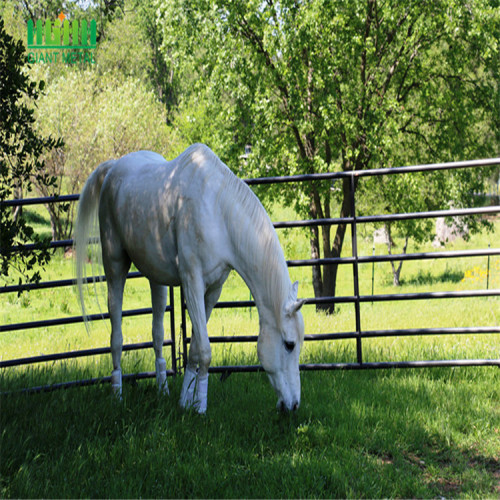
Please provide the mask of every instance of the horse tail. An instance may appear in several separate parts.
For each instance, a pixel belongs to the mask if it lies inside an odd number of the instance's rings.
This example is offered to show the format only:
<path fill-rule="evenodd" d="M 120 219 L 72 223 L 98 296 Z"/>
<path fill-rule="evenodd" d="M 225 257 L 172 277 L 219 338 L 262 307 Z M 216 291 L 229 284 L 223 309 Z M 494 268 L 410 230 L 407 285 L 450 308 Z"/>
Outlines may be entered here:
<path fill-rule="evenodd" d="M 116 161 L 110 160 L 99 165 L 91 174 L 85 184 L 80 196 L 77 216 L 74 231 L 74 246 L 76 254 L 76 272 L 78 292 L 83 316 L 87 330 L 88 330 L 88 318 L 85 308 L 83 290 L 83 282 L 86 277 L 86 264 L 89 246 L 92 266 L 92 280 L 95 287 L 96 275 L 96 270 L 102 259 L 100 248 L 99 223 L 98 214 L 100 196 L 102 185 L 107 174 Z"/>

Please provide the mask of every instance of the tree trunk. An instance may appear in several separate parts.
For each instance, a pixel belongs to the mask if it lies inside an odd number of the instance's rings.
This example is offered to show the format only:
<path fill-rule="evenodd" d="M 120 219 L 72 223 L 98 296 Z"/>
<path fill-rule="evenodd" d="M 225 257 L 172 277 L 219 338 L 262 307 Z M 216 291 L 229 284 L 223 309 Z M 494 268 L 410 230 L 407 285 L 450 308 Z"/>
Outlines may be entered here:
<path fill-rule="evenodd" d="M 325 297 L 335 297 L 338 268 L 339 264 L 330 264 L 322 266 L 313 266 L 312 273 L 314 293 L 316 298 Z M 323 253 L 325 258 L 340 258 L 345 237 L 347 224 L 338 224 L 336 230 L 333 245 L 330 245 L 330 234 L 331 226 L 327 225 L 321 227 L 323 248 Z M 318 196 L 312 196 L 311 215 L 316 218 L 330 217 L 329 198 L 329 194 L 327 194 L 324 204 L 324 209 L 321 204 Z M 350 213 L 351 196 L 350 191 L 350 180 L 346 177 L 343 181 L 343 200 L 340 212 L 340 218 L 348 217 Z M 319 258 L 320 253 L 319 244 L 319 229 L 315 227 L 311 229 L 311 258 Z M 329 314 L 335 313 L 335 303 L 317 304 L 316 310 L 325 312 Z"/>
<path fill-rule="evenodd" d="M 73 210 L 70 210 L 69 203 L 53 202 L 45 205 L 46 208 L 49 214 L 51 226 L 52 241 L 54 241 L 70 239 L 72 230 L 72 224 Z"/>
<path fill-rule="evenodd" d="M 399 261 L 399 264 L 396 268 L 395 261 L 391 260 L 391 264 L 393 275 L 393 285 L 400 287 L 400 276 L 402 268 L 403 260 Z M 387 235 L 387 241 L 388 251 L 389 255 L 392 255 L 392 249 L 394 245 L 391 235 L 391 224 L 386 222 L 385 227 Z M 405 254 L 407 249 L 409 238 L 407 235 L 405 238 L 405 243 L 403 247 L 403 254 Z"/>
<path fill-rule="evenodd" d="M 18 219 L 22 217 L 22 207 L 23 206 L 20 205 L 13 207 L 13 222 L 16 223 Z M 14 198 L 19 200 L 23 199 L 22 185 L 14 189 Z"/>
<path fill-rule="evenodd" d="M 322 279 L 321 266 L 318 264 L 312 266 L 312 277 L 314 293 L 314 297 L 321 297 L 323 292 L 323 284 Z M 311 237 L 310 241 L 311 251 L 311 259 L 320 259 L 319 234 L 318 227 L 311 227 Z"/>
<path fill-rule="evenodd" d="M 312 277 L 314 293 L 314 297 L 321 297 L 323 292 L 323 286 L 321 268 L 322 267 L 318 264 L 312 266 Z M 321 258 L 320 244 L 319 239 L 319 229 L 316 225 L 311 228 L 311 236 L 310 240 L 311 256 L 312 259 L 317 259 Z M 310 209 L 310 213 L 312 220 L 321 217 L 322 209 L 317 191 L 313 184 L 312 189 Z"/>

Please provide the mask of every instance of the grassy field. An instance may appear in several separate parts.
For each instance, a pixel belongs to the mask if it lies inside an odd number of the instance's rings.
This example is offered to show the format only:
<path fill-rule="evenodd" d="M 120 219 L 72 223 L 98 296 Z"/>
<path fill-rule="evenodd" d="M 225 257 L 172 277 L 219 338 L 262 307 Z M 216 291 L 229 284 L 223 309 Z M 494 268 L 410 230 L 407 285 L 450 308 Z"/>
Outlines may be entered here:
<path fill-rule="evenodd" d="M 275 412 L 275 396 L 264 374 L 234 374 L 224 381 L 211 374 L 208 413 L 203 417 L 178 409 L 181 378 L 169 379 L 171 396 L 160 398 L 151 380 L 125 386 L 123 403 L 113 400 L 107 385 L 37 394 L 1 395 L 0 497 L 462 497 L 491 498 L 500 496 L 500 370 L 495 367 L 475 368 L 417 369 L 383 371 L 303 372 L 302 377 L 302 406 L 294 415 L 281 415 Z M 418 327 L 488 326 L 500 324 L 499 298 L 471 299 L 362 304 L 362 326 L 365 330 Z M 375 293 L 404 293 L 485 288 L 487 258 L 404 263 L 401 288 L 393 288 L 390 264 L 375 265 Z M 364 361 L 476 358 L 499 358 L 499 335 L 374 339 L 364 341 Z M 4 359 L 108 345 L 109 327 L 100 321 L 87 333 L 82 324 L 3 333 L 0 337 L 0 357 Z M 1 324 L 79 315 L 79 305 L 72 287 L 3 296 L 0 305 Z M 110 356 L 99 357 L 3 370 L 0 375 L 0 391 L 110 374 Z M 257 334 L 258 325 L 257 311 L 241 310 L 215 310 L 209 324 L 209 335 Z M 317 314 L 313 306 L 304 307 L 306 333 L 328 333 L 354 330 L 354 308 L 351 304 L 339 306 L 335 315 Z M 355 362 L 355 342 L 346 340 L 326 343 L 307 342 L 300 362 Z M 255 344 L 214 345 L 213 365 L 257 363 Z M 306 233 L 279 231 L 287 259 L 308 258 Z M 149 289 L 144 279 L 130 280 L 126 287 L 125 308 L 149 307 Z M 124 320 L 125 342 L 142 342 L 150 339 L 150 316 Z M 154 363 L 150 350 L 124 354 L 123 372 L 151 371 Z M 473 236 L 469 242 L 456 240 L 448 249 L 496 247 L 500 226 L 497 221 L 495 233 Z M 57 279 L 73 276 L 72 259 L 58 253 L 42 279 Z M 249 299 L 248 291 L 237 275 L 230 275 L 221 300 Z M 306 268 L 290 269 L 291 278 L 300 280 L 301 297 L 312 297 L 310 270 Z M 337 295 L 353 295 L 351 266 L 341 267 Z M 360 266 L 361 294 L 371 294 L 372 264 Z M 490 258 L 490 288 L 500 288 L 500 258 Z M 372 255 L 371 231 L 363 228 L 359 253 Z M 286 210 L 276 210 L 273 220 L 294 219 Z M 384 245 L 376 245 L 376 254 L 386 254 Z M 46 221 L 40 217 L 40 230 L 46 230 Z M 428 246 L 408 251 L 433 251 Z M 349 243 L 343 251 L 349 255 Z"/>
<path fill-rule="evenodd" d="M 499 495 L 499 370 L 490 368 L 361 372 L 304 373 L 302 378 L 304 402 L 294 415 L 278 415 L 274 409 L 275 400 L 264 374 L 235 374 L 222 383 L 212 375 L 209 390 L 209 411 L 205 417 L 179 410 L 180 379 L 170 382 L 171 397 L 159 397 L 150 382 L 125 387 L 123 403 L 111 399 L 108 387 L 95 387 L 44 394 L 3 397 L 2 402 L 2 451 L 0 493 L 1 497 L 134 497 L 256 497 L 260 498 L 309 497 L 462 497 L 493 498 Z"/>

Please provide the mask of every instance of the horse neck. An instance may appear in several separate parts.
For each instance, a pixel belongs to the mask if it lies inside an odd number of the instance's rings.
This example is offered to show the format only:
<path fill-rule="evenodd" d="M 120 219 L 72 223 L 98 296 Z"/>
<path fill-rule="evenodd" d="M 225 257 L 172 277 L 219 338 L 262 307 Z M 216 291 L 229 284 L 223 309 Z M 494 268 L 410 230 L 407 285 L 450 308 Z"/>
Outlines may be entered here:
<path fill-rule="evenodd" d="M 246 241 L 250 244 L 245 248 L 240 246 L 237 252 L 237 263 L 234 267 L 247 284 L 252 294 L 259 312 L 260 321 L 279 323 L 282 309 L 290 289 L 290 280 L 286 263 L 277 237 L 272 226 L 270 229 L 264 226 L 264 231 L 255 230 L 248 235 Z"/>

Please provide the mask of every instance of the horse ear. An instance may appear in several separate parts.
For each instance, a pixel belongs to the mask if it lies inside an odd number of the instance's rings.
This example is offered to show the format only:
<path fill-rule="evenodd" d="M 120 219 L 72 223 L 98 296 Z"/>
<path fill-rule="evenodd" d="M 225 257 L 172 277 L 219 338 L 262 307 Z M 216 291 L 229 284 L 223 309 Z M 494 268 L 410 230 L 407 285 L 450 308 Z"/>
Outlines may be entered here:
<path fill-rule="evenodd" d="M 303 305 L 304 305 L 305 301 L 304 299 L 300 299 L 295 301 L 288 307 L 287 313 L 291 315 L 291 314 L 295 313 L 300 310 Z"/>
<path fill-rule="evenodd" d="M 304 304 L 306 300 L 298 299 L 298 288 L 299 282 L 295 281 L 292 286 L 288 303 L 286 309 L 286 314 L 291 315 L 299 310 Z"/>

